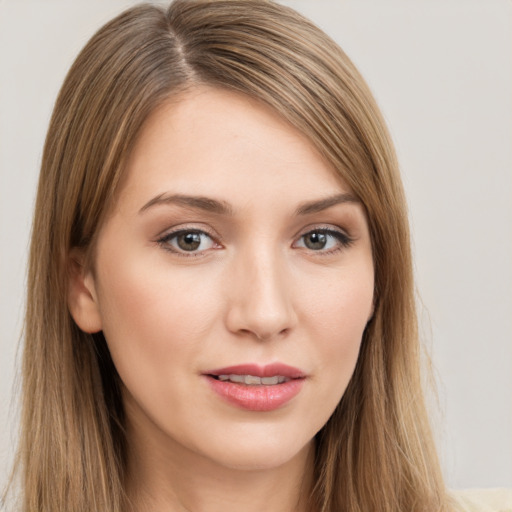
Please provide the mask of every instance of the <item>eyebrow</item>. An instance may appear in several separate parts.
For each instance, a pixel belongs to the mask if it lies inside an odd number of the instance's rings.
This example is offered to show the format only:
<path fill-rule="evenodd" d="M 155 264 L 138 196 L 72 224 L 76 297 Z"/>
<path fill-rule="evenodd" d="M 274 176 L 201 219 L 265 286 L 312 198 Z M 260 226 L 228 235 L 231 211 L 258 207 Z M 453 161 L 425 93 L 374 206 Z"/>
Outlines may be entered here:
<path fill-rule="evenodd" d="M 162 193 L 148 201 L 138 212 L 141 213 L 156 205 L 175 205 L 202 210 L 215 214 L 233 216 L 233 210 L 229 203 L 203 196 L 194 196 L 178 194 L 171 195 Z M 311 201 L 300 204 L 295 211 L 295 215 L 306 215 L 320 212 L 339 204 L 350 203 L 360 203 L 359 199 L 350 193 L 341 193 L 318 200 Z"/>
<path fill-rule="evenodd" d="M 178 194 L 169 195 L 164 193 L 155 197 L 146 203 L 138 212 L 141 213 L 156 205 L 172 205 L 172 204 L 185 207 L 197 209 L 222 215 L 233 215 L 233 211 L 230 205 L 225 202 L 202 196 L 193 196 Z"/>
<path fill-rule="evenodd" d="M 316 213 L 320 212 L 339 204 L 350 203 L 360 203 L 360 200 L 355 196 L 349 193 L 341 193 L 319 200 L 303 203 L 296 209 L 296 215 L 304 215 Z"/>

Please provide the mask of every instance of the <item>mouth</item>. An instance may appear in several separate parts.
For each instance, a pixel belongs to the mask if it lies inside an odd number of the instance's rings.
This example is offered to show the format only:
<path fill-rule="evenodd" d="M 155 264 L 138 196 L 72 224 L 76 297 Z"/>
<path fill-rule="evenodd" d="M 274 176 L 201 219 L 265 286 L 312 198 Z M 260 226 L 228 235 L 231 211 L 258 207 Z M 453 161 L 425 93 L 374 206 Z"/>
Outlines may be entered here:
<path fill-rule="evenodd" d="M 301 390 L 307 375 L 299 369 L 279 363 L 275 363 L 270 365 L 262 366 L 251 364 L 239 365 L 208 371 L 203 374 L 213 391 L 224 401 L 235 407 L 251 411 L 272 411 L 282 407 L 293 399 Z"/>
<path fill-rule="evenodd" d="M 280 375 L 269 377 L 262 377 L 251 375 L 225 374 L 219 375 L 209 375 L 214 379 L 221 381 L 248 385 L 249 386 L 256 386 L 263 385 L 270 386 L 284 383 L 290 381 L 291 379 L 287 377 Z"/>

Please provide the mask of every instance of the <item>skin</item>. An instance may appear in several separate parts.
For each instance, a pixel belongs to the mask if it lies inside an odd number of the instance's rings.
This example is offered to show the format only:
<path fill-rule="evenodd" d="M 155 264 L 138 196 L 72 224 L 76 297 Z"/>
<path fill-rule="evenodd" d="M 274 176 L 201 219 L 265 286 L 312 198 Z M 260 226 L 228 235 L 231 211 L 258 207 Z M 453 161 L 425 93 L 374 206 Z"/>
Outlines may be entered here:
<path fill-rule="evenodd" d="M 363 208 L 345 184 L 303 135 L 262 104 L 237 93 L 203 87 L 188 92 L 155 111 L 145 124 L 129 159 L 124 182 L 113 210 L 98 234 L 93 268 L 78 266 L 70 282 L 69 306 L 76 323 L 88 333 L 103 330 L 115 365 L 123 382 L 129 450 L 128 492 L 138 509 L 182 511 L 305 511 L 302 493 L 311 490 L 313 438 L 329 418 L 346 389 L 357 360 L 363 331 L 372 313 L 374 277 L 370 237 Z M 280 362 L 299 368 L 306 375 L 300 393 L 276 411 L 256 412 L 231 405 L 212 391 L 203 374 L 207 370 L 245 363 L 266 364 Z M 231 209 L 230 215 L 163 199 L 176 194 L 212 198 Z M 191 251 L 181 249 L 175 230 L 201 231 L 200 246 Z M 342 194 L 345 200 L 317 211 L 296 213 L 302 205 Z M 75 251 L 73 259 L 80 262 L 81 254 Z"/>

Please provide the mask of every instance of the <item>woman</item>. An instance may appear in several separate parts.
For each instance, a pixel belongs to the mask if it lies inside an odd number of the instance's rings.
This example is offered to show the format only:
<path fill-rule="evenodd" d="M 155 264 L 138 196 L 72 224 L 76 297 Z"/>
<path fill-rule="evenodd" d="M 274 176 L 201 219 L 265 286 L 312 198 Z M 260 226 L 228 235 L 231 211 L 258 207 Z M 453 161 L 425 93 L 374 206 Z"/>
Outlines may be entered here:
<path fill-rule="evenodd" d="M 233 508 L 312 511 L 367 510 L 450 510 L 451 504 L 443 486 L 421 394 L 409 240 L 405 206 L 396 160 L 384 123 L 363 80 L 340 49 L 320 31 L 291 10 L 265 1 L 174 2 L 167 11 L 150 5 L 131 9 L 102 28 L 83 49 L 68 75 L 55 106 L 44 153 L 33 232 L 25 335 L 23 427 L 19 456 L 24 510 L 229 510 Z"/>

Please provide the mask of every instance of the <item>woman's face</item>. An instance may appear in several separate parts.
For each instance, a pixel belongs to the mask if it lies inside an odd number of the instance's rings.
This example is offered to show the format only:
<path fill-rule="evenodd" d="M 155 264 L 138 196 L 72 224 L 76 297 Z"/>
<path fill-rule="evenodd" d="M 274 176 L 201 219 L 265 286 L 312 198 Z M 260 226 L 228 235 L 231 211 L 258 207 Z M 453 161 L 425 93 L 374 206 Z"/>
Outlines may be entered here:
<path fill-rule="evenodd" d="M 182 458 L 197 457 L 230 468 L 274 468 L 305 452 L 342 397 L 355 366 L 364 328 L 372 313 L 374 274 L 369 233 L 363 207 L 303 135 L 258 102 L 232 92 L 199 87 L 154 112 L 144 127 L 128 161 L 127 174 L 114 209 L 99 232 L 93 269 L 72 285 L 70 306 L 77 323 L 86 331 L 103 331 L 122 382 L 129 430 L 143 443 L 157 444 Z"/>

